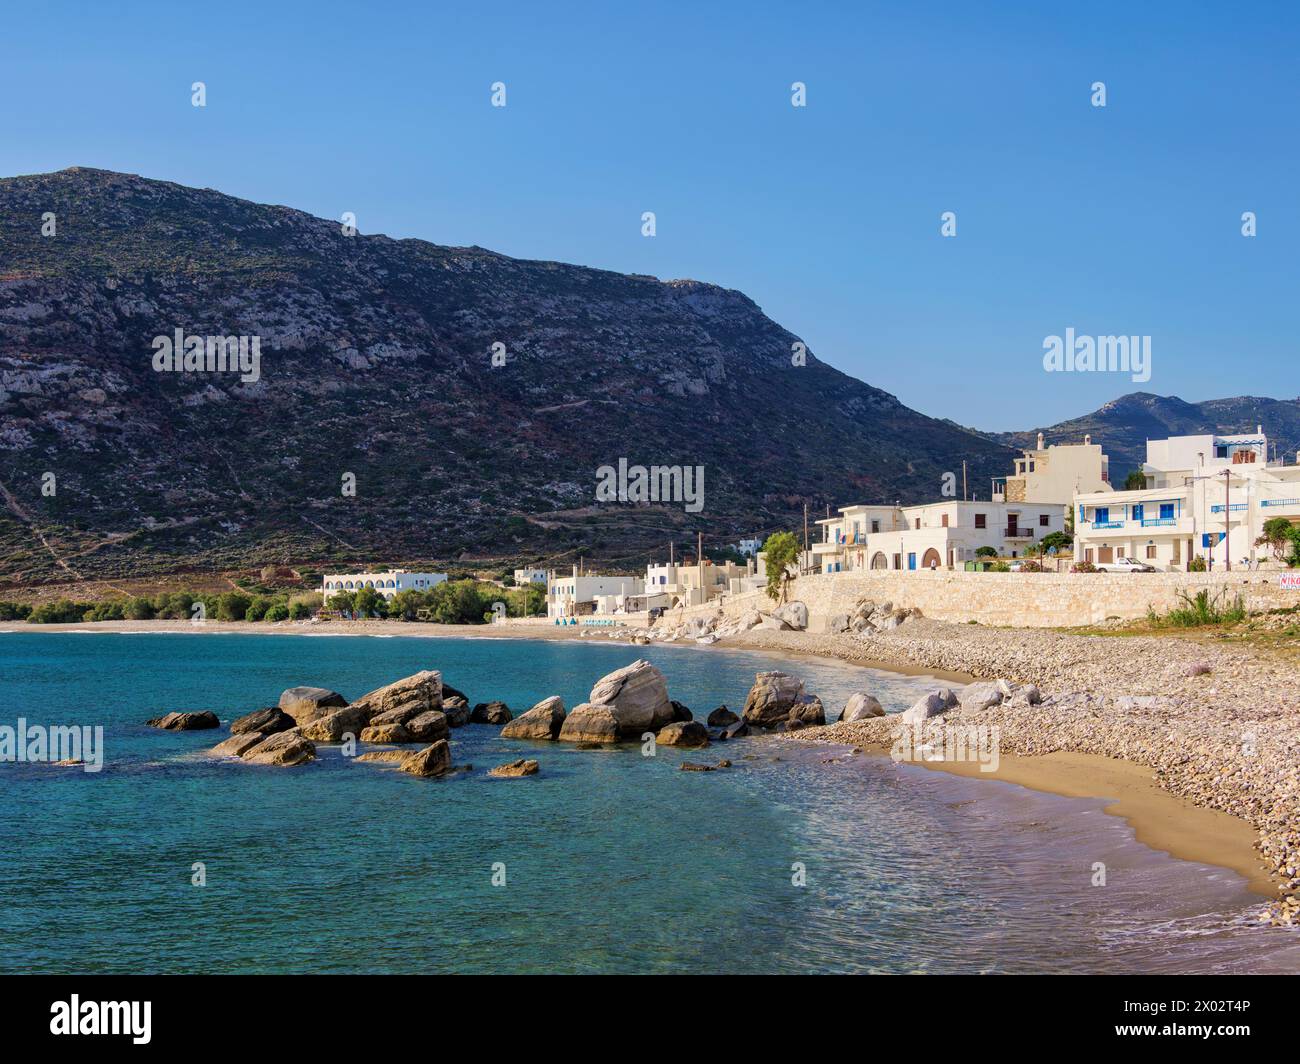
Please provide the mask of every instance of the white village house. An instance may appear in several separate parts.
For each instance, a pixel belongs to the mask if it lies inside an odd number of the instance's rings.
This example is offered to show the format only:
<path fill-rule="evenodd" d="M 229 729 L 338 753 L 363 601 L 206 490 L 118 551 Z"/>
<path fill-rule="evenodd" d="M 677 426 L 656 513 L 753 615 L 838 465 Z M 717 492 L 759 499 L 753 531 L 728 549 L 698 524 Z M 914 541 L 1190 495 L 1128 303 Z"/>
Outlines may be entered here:
<path fill-rule="evenodd" d="M 1203 434 L 1148 441 L 1146 461 L 1142 469 L 1148 484 L 1144 490 L 1075 494 L 1075 559 L 1099 564 L 1127 557 L 1170 571 L 1184 569 L 1198 556 L 1215 568 L 1268 563 L 1267 549 L 1254 547 L 1266 521 L 1279 516 L 1300 525 L 1300 465 L 1268 461 L 1268 442 L 1261 426 L 1254 433 L 1223 435 Z"/>
<path fill-rule="evenodd" d="M 813 568 L 822 573 L 870 569 L 957 569 L 976 559 L 979 548 L 992 548 L 1002 556 L 1019 557 L 1027 547 L 1053 532 L 1063 531 L 1073 492 L 1079 487 L 1108 487 L 1108 459 L 1087 437 L 1083 443 L 1045 446 L 1040 433 L 1036 450 L 1026 450 L 1017 463 L 1016 475 L 995 481 L 994 497 L 987 501 L 947 500 L 917 505 L 861 504 L 841 508 L 839 515 L 817 521 L 822 531 L 820 541 L 812 544 Z"/>
<path fill-rule="evenodd" d="M 523 569 L 515 569 L 513 575 L 515 584 L 521 586 L 530 583 L 536 583 L 547 584 L 550 575 L 548 570 L 537 568 L 525 568 Z"/>
<path fill-rule="evenodd" d="M 554 619 L 565 619 L 598 613 L 626 612 L 627 599 L 643 594 L 644 582 L 637 577 L 590 575 L 580 574 L 579 567 L 575 563 L 570 576 L 552 576 L 547 589 L 547 617 Z"/>
<path fill-rule="evenodd" d="M 368 587 L 377 591 L 386 599 L 391 599 L 398 591 L 407 590 L 425 591 L 448 580 L 448 573 L 420 573 L 399 569 L 378 572 L 367 572 L 337 575 L 327 574 L 322 579 L 322 594 L 327 604 L 331 596 L 341 591 L 356 591 Z"/>

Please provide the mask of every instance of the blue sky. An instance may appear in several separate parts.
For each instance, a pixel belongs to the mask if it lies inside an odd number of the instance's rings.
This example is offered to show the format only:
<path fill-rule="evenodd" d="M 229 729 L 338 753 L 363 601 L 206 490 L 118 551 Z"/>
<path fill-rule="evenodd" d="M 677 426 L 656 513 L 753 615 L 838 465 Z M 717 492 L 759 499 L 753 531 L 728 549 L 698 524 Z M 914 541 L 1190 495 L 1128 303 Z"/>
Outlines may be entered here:
<path fill-rule="evenodd" d="M 1242 394 L 1295 398 L 1300 177 L 1300 4 L 1024 4 L 712 3 L 533 4 L 491 3 L 11 5 L 6 14 L 0 96 L 0 175 L 84 165 L 139 173 L 334 217 L 353 210 L 360 229 L 662 277 L 694 277 L 742 290 L 824 360 L 928 413 L 986 429 L 1032 428 L 1084 412 L 1138 389 L 1194 400 Z M 1080 334 L 1151 335 L 1154 372 L 1146 385 L 1117 374 L 1044 373 L 1043 338 L 1070 327 Z M 957 212 L 957 237 L 940 238 L 940 212 Z M 1242 238 L 1240 213 L 1257 212 L 1259 236 Z M 790 106 L 791 82 L 807 83 L 808 107 Z M 190 84 L 207 83 L 208 107 L 190 106 Z M 508 107 L 490 107 L 490 84 L 506 83 Z M 1091 84 L 1106 82 L 1107 107 L 1090 106 Z M 658 235 L 642 237 L 640 217 L 655 211 Z"/>

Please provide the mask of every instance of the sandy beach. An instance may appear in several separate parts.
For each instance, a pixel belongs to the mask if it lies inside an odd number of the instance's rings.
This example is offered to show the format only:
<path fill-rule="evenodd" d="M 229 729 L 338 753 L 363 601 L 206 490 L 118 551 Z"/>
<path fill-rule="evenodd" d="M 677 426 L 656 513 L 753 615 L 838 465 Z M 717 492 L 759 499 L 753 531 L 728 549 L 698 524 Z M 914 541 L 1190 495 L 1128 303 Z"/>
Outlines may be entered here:
<path fill-rule="evenodd" d="M 918 761 L 925 767 L 975 778 L 990 778 L 1060 795 L 1110 800 L 1105 810 L 1128 821 L 1140 842 L 1180 858 L 1231 868 L 1261 894 L 1282 895 L 1275 918 L 1293 919 L 1300 858 L 1297 704 L 1294 668 L 1243 647 L 1220 647 L 1175 640 L 1087 636 L 1049 630 L 1013 630 L 951 625 L 919 619 L 886 633 L 833 635 L 753 629 L 706 646 L 689 639 L 667 643 L 706 652 L 716 648 L 767 651 L 786 659 L 826 658 L 902 674 L 931 676 L 954 689 L 972 680 L 1001 678 L 1042 688 L 1042 705 L 993 706 L 974 714 L 957 710 L 926 724 L 976 723 L 998 727 L 1001 751 L 997 772 L 982 772 L 975 762 Z M 0 631 L 199 634 L 234 633 L 312 637 L 352 636 L 627 641 L 630 631 L 531 625 L 447 625 L 370 620 L 321 624 L 155 621 L 60 625 L 7 624 Z M 895 719 L 879 718 L 799 731 L 791 739 L 843 743 L 876 753 L 888 752 Z M 837 719 L 842 706 L 826 706 L 828 718 Z"/>

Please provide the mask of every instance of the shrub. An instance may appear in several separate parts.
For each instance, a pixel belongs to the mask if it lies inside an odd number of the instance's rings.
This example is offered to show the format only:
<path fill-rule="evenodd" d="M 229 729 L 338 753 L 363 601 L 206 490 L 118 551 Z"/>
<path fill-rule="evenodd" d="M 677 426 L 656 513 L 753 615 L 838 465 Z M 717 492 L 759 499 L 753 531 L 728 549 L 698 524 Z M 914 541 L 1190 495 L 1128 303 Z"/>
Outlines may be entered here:
<path fill-rule="evenodd" d="M 996 558 L 998 554 L 997 550 L 990 546 L 981 546 L 975 550 L 976 557 L 992 558 Z"/>
<path fill-rule="evenodd" d="M 1096 567 L 1092 562 L 1086 560 L 1082 560 L 1074 563 L 1069 570 L 1073 573 L 1095 573 L 1098 571 Z"/>
<path fill-rule="evenodd" d="M 1021 566 L 1021 572 L 1041 572 L 1045 571 L 1043 565 L 1036 561 L 1026 561 Z"/>
<path fill-rule="evenodd" d="M 0 621 L 26 620 L 32 611 L 32 607 L 26 604 L 4 601 L 0 601 Z"/>
<path fill-rule="evenodd" d="M 96 603 L 85 613 L 83 619 L 90 622 L 120 620 L 124 619 L 124 604 L 120 601 Z"/>
<path fill-rule="evenodd" d="M 1209 589 L 1203 589 L 1190 596 L 1185 592 L 1180 592 L 1179 597 L 1182 605 L 1170 610 L 1162 622 L 1177 627 L 1193 627 L 1209 625 L 1238 623 L 1245 618 L 1246 612 L 1240 594 L 1225 607 L 1221 605 L 1226 593 L 1221 592 L 1212 597 Z"/>
<path fill-rule="evenodd" d="M 249 605 L 252 601 L 251 597 L 241 592 L 231 592 L 220 595 L 216 601 L 216 619 L 222 621 L 236 621 L 243 620 Z"/>
<path fill-rule="evenodd" d="M 58 623 L 76 623 L 84 620 L 86 614 L 94 608 L 91 603 L 77 603 L 64 598 L 55 602 L 42 604 L 32 609 L 28 617 L 28 622 L 41 624 Z"/>
<path fill-rule="evenodd" d="M 277 602 L 268 609 L 263 618 L 266 623 L 273 623 L 283 621 L 289 619 L 289 610 L 287 605 L 282 602 Z"/>
<path fill-rule="evenodd" d="M 1205 558 L 1199 555 L 1189 562 L 1188 567 L 1188 572 L 1205 572 L 1207 568 Z"/>
<path fill-rule="evenodd" d="M 288 616 L 290 620 L 301 620 L 310 618 L 314 613 L 313 609 L 300 599 L 292 600 L 288 605 Z"/>
<path fill-rule="evenodd" d="M 132 597 L 123 608 L 123 612 L 126 619 L 133 620 L 148 620 L 153 618 L 155 614 L 155 609 L 151 600 L 145 597 Z"/>

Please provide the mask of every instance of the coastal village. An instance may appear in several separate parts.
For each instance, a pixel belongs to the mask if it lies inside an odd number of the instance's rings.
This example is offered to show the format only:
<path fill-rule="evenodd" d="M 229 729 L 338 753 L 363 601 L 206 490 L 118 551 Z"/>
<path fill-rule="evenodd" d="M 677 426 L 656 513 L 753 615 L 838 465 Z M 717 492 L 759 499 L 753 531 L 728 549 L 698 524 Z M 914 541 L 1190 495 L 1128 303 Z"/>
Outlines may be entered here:
<path fill-rule="evenodd" d="M 1189 435 L 1148 441 L 1145 463 L 1117 489 L 1103 447 L 1086 436 L 1079 442 L 1046 444 L 1040 432 L 1035 448 L 1025 450 L 1008 475 L 994 479 L 982 499 L 977 493 L 916 504 L 853 502 L 812 523 L 789 575 L 801 578 L 799 595 L 820 583 L 815 578 L 848 574 L 921 578 L 935 574 L 1016 574 L 1018 591 L 1039 574 L 1073 578 L 1072 585 L 1096 592 L 1098 574 L 1129 574 L 1163 590 L 1162 601 L 1172 601 L 1181 588 L 1206 583 L 1170 575 L 1267 573 L 1285 568 L 1285 557 L 1264 539 L 1267 523 L 1300 526 L 1300 456 L 1272 456 L 1262 425 L 1254 433 Z M 744 562 L 711 560 L 699 546 L 693 556 L 648 561 L 642 576 L 589 572 L 580 561 L 565 571 L 541 568 L 515 569 L 514 585 L 545 587 L 545 616 L 508 619 L 568 626 L 662 628 L 676 616 L 683 621 L 703 608 L 760 602 L 768 580 L 761 539 L 749 538 L 728 546 Z M 335 594 L 371 588 L 387 600 L 403 590 L 427 590 L 447 580 L 449 574 L 389 570 L 325 575 L 320 589 L 326 605 Z M 836 615 L 808 603 L 814 630 L 830 625 Z M 1051 616 L 1052 623 L 1088 622 L 1096 609 Z M 963 593 L 954 590 L 948 618 L 961 621 Z M 1155 602 L 1139 594 L 1128 596 L 1143 611 Z M 1104 616 L 1127 616 L 1122 606 Z"/>

